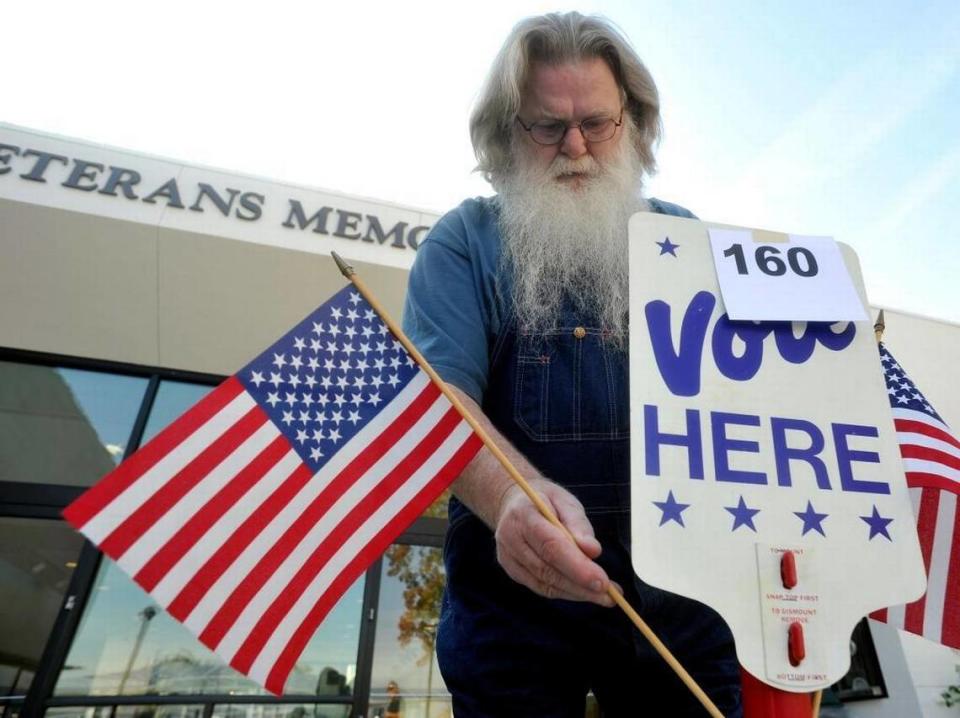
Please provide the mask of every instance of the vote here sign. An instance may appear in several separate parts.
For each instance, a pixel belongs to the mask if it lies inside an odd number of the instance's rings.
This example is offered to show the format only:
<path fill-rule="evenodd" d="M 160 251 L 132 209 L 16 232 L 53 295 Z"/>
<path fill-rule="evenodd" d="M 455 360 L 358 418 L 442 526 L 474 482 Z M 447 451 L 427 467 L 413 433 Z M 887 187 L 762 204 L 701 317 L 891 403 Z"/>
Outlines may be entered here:
<path fill-rule="evenodd" d="M 740 663 L 758 679 L 786 690 L 804 692 L 831 685 L 849 670 L 849 638 L 856 623 L 872 610 L 917 599 L 924 589 L 923 565 L 871 322 L 730 321 L 721 298 L 706 225 L 697 221 L 640 213 L 630 223 L 630 326 L 632 517 L 632 552 L 635 572 L 649 584 L 699 600 L 717 610 L 733 630 Z M 864 294 L 856 258 L 851 249 L 841 246 L 843 260 L 862 301 Z M 747 231 L 751 240 L 773 245 L 787 236 Z"/>

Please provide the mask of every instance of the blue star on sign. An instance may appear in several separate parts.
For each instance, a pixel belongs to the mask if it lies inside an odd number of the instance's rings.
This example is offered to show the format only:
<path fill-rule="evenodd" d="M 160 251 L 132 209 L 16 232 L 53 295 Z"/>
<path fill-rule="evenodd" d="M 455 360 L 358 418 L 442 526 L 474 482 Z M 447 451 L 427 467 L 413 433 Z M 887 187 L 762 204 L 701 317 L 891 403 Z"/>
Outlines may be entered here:
<path fill-rule="evenodd" d="M 672 491 L 670 491 L 666 500 L 662 502 L 651 502 L 655 505 L 662 511 L 662 516 L 659 525 L 661 526 L 670 521 L 675 521 L 682 526 L 686 527 L 681 513 L 691 505 L 677 502 L 673 495 Z"/>
<path fill-rule="evenodd" d="M 892 540 L 887 530 L 888 525 L 894 520 L 891 518 L 885 518 L 880 515 L 875 504 L 871 516 L 859 516 L 863 521 L 869 525 L 870 529 L 869 540 L 872 540 L 875 536 L 880 535 L 891 541 Z"/>
<path fill-rule="evenodd" d="M 734 516 L 734 522 L 731 531 L 735 531 L 741 526 L 746 526 L 756 533 L 756 528 L 753 522 L 753 518 L 761 511 L 758 509 L 752 509 L 747 506 L 741 495 L 737 507 L 726 507 L 724 508 Z"/>
<path fill-rule="evenodd" d="M 803 528 L 802 535 L 804 535 L 809 531 L 814 530 L 826 537 L 821 523 L 829 514 L 816 512 L 812 506 L 812 503 L 808 500 L 807 506 L 805 512 L 794 512 L 795 515 L 803 521 Z"/>
<path fill-rule="evenodd" d="M 661 248 L 660 252 L 660 256 L 667 254 L 677 257 L 676 250 L 680 245 L 675 244 L 670 241 L 669 237 L 665 237 L 665 240 L 661 242 L 654 242 Z"/>

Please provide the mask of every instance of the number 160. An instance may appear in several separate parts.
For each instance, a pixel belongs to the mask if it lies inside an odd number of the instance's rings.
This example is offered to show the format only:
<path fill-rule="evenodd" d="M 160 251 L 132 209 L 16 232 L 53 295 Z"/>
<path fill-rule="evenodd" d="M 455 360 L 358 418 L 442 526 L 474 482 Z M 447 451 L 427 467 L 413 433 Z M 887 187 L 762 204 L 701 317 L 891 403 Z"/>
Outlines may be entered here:
<path fill-rule="evenodd" d="M 781 257 L 781 251 L 778 247 L 769 245 L 762 245 L 757 247 L 754 253 L 755 264 L 761 272 L 770 276 L 781 276 L 786 273 L 788 267 L 797 275 L 801 277 L 811 277 L 817 275 L 818 267 L 814 254 L 808 248 L 795 246 L 788 249 L 786 253 L 786 263 Z M 735 243 L 722 252 L 724 257 L 733 257 L 736 264 L 738 274 L 747 275 L 749 272 L 742 245 Z"/>

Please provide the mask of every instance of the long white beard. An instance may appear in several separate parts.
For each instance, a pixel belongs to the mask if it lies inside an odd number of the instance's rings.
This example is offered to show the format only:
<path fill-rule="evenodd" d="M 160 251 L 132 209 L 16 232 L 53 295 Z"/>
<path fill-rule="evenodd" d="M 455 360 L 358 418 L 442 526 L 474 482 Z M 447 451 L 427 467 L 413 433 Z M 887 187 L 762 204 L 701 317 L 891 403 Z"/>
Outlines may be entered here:
<path fill-rule="evenodd" d="M 512 299 L 521 330 L 537 332 L 556 327 L 564 300 L 569 300 L 586 321 L 596 321 L 622 347 L 626 340 L 628 298 L 627 223 L 631 214 L 647 207 L 640 195 L 642 169 L 627 132 L 621 139 L 621 150 L 602 164 L 588 155 L 573 161 L 561 155 L 546 169 L 538 169 L 525 156 L 521 147 L 514 147 L 518 166 L 500 185 L 500 228 L 503 242 L 502 253 L 505 270 L 511 272 L 513 280 Z M 557 176 L 570 172 L 586 172 L 590 176 L 575 188 L 558 181 Z"/>

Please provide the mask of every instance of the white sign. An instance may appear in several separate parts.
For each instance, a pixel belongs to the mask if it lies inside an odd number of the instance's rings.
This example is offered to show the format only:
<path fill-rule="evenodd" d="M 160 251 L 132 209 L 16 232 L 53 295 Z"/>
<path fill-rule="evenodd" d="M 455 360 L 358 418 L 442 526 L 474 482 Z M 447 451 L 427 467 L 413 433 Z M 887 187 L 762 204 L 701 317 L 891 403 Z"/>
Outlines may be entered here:
<path fill-rule="evenodd" d="M 805 692 L 828 686 L 843 676 L 849 667 L 849 636 L 858 621 L 873 610 L 914 600 L 925 590 L 923 565 L 874 335 L 869 323 L 732 322 L 721 298 L 706 225 L 696 221 L 640 213 L 630 223 L 630 328 L 632 519 L 633 563 L 638 576 L 651 584 L 698 600 L 716 609 L 733 630 L 740 663 L 758 679 L 789 691 Z M 862 292 L 856 256 L 846 247 L 842 256 Z"/>
<path fill-rule="evenodd" d="M 729 317 L 734 320 L 861 321 L 868 318 L 837 243 L 832 238 L 791 235 L 780 241 L 768 241 L 753 236 L 752 231 L 743 229 L 709 228 L 709 234 L 713 257 L 722 297 Z"/>

